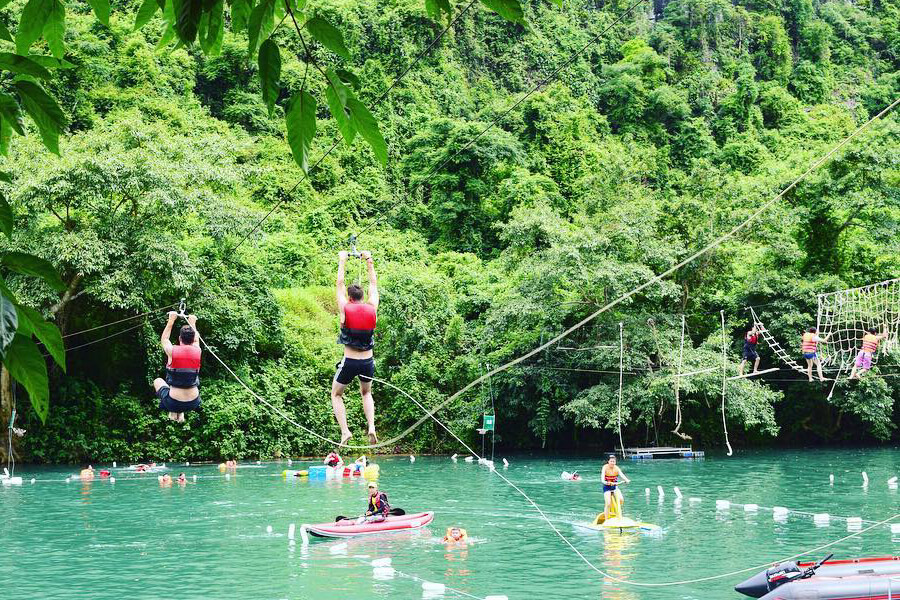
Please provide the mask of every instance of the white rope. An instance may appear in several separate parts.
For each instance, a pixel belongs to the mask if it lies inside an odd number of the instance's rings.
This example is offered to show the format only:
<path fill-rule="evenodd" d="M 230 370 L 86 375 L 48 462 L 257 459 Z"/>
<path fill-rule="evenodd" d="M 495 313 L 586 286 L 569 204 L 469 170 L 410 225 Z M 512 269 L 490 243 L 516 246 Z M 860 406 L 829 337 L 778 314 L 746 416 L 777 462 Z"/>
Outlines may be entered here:
<path fill-rule="evenodd" d="M 623 339 L 623 323 L 619 322 L 620 340 L 620 355 L 619 378 L 618 403 L 618 434 L 620 443 L 620 447 L 623 457 L 625 454 L 625 449 L 622 434 L 622 405 L 623 383 L 624 344 Z"/>
<path fill-rule="evenodd" d="M 682 412 L 680 404 L 680 380 L 682 376 L 681 370 L 683 365 L 683 355 L 685 335 L 686 326 L 685 315 L 681 314 L 681 336 L 677 372 L 675 380 L 675 384 L 676 420 L 676 424 L 673 433 L 677 435 L 684 440 L 692 440 L 691 436 L 683 433 L 679 430 L 682 424 Z"/>
<path fill-rule="evenodd" d="M 726 350 L 727 340 L 726 335 L 724 310 L 720 311 L 722 334 L 722 382 L 721 405 L 721 409 L 725 442 L 727 449 L 727 456 L 733 456 L 733 451 L 729 441 L 728 434 L 725 408 L 726 400 L 727 366 L 727 359 Z"/>

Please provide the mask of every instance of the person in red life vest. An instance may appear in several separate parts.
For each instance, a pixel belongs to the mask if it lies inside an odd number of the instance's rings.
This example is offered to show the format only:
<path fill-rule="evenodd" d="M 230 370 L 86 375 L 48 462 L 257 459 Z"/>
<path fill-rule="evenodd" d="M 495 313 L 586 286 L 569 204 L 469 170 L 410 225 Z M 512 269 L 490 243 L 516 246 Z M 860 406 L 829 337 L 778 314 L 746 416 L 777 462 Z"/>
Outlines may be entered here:
<path fill-rule="evenodd" d="M 617 465 L 617 461 L 615 455 L 609 455 L 607 463 L 603 465 L 601 472 L 603 487 L 603 492 L 605 505 L 604 510 L 605 520 L 609 520 L 611 504 L 613 495 L 615 495 L 619 507 L 617 516 L 621 516 L 624 503 L 624 498 L 619 487 L 619 482 L 620 478 L 625 483 L 631 482 Z"/>
<path fill-rule="evenodd" d="M 196 324 L 197 317 L 193 315 L 187 316 L 187 325 L 183 326 L 179 332 L 179 345 L 173 345 L 170 340 L 172 329 L 178 314 L 171 310 L 168 314 L 168 321 L 161 335 L 160 342 L 168 358 L 165 379 L 155 378 L 154 385 L 159 402 L 159 408 L 168 412 L 169 419 L 179 422 L 184 422 L 184 413 L 198 409 L 201 403 L 199 388 L 199 372 L 201 364 L 201 350 Z"/>
<path fill-rule="evenodd" d="M 334 468 L 338 468 L 344 465 L 342 458 L 335 452 L 330 452 L 326 457 L 324 461 L 325 466 L 326 465 Z"/>
<path fill-rule="evenodd" d="M 739 376 L 743 376 L 745 364 L 750 360 L 754 361 L 753 373 L 757 373 L 760 360 L 757 349 L 759 334 L 755 322 L 752 329 L 745 334 L 743 349 L 742 360 L 739 367 Z"/>
<path fill-rule="evenodd" d="M 379 522 L 384 521 L 388 516 L 391 510 L 388 502 L 387 495 L 383 492 L 378 490 L 376 482 L 369 482 L 368 487 L 369 496 L 367 509 L 365 515 L 357 519 L 357 524 Z"/>
<path fill-rule="evenodd" d="M 342 250 L 339 255 L 339 262 L 336 283 L 336 290 L 340 323 L 340 335 L 337 343 L 344 345 L 344 356 L 336 366 L 331 395 L 334 414 L 341 431 L 341 445 L 345 445 L 352 436 L 347 424 L 343 394 L 346 387 L 358 376 L 364 412 L 367 420 L 369 444 L 377 443 L 374 400 L 372 394 L 372 379 L 375 373 L 374 349 L 374 334 L 376 326 L 376 315 L 379 299 L 376 274 L 371 254 L 365 251 L 360 253 L 360 258 L 366 262 L 368 274 L 368 301 L 364 301 L 363 290 L 359 284 L 345 285 L 345 270 L 348 253 Z"/>
<path fill-rule="evenodd" d="M 803 334 L 801 342 L 801 347 L 803 355 L 807 362 L 807 371 L 809 383 L 813 381 L 812 372 L 812 367 L 814 363 L 817 367 L 818 373 L 820 381 L 825 381 L 822 371 L 822 367 L 821 362 L 818 356 L 818 343 L 826 341 L 829 336 L 818 336 L 816 327 L 811 327 Z"/>
<path fill-rule="evenodd" d="M 883 331 L 880 335 L 875 327 L 870 328 L 863 338 L 861 350 L 858 354 L 849 379 L 858 379 L 861 374 L 871 369 L 873 356 L 877 350 L 880 341 L 888 337 L 888 328 L 885 323 Z"/>

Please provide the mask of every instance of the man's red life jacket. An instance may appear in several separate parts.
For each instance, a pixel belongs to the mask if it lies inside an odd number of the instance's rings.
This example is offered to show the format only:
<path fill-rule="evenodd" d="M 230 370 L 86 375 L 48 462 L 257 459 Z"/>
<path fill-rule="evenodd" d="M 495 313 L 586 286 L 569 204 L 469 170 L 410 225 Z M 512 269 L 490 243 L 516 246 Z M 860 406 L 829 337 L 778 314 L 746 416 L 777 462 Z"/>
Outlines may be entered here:
<path fill-rule="evenodd" d="M 179 344 L 174 346 L 173 345 L 170 363 L 166 367 L 167 376 L 166 381 L 171 387 L 182 388 L 191 388 L 199 385 L 199 372 L 201 365 L 201 350 L 198 346 L 192 345 Z"/>
<path fill-rule="evenodd" d="M 368 303 L 351 301 L 344 308 L 344 321 L 341 327 L 338 343 L 342 344 L 361 351 L 374 349 L 374 333 L 376 326 L 376 312 L 375 307 Z"/>

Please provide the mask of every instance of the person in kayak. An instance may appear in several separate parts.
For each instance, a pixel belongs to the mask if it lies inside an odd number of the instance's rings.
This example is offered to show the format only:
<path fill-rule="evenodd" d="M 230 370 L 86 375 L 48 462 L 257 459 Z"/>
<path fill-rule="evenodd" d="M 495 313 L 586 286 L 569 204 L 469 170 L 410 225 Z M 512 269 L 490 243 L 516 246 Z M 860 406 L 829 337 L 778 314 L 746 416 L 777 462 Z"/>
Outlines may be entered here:
<path fill-rule="evenodd" d="M 745 364 L 749 361 L 754 361 L 753 373 L 757 373 L 760 360 L 757 349 L 759 333 L 757 329 L 756 323 L 754 323 L 751 330 L 747 331 L 745 335 L 741 362 L 738 370 L 739 376 L 743 376 Z"/>
<path fill-rule="evenodd" d="M 611 517 L 609 513 L 613 495 L 614 493 L 618 502 L 620 516 L 622 513 L 624 502 L 624 498 L 621 492 L 618 488 L 620 477 L 626 483 L 630 483 L 630 481 L 617 465 L 617 463 L 615 455 L 610 455 L 606 464 L 602 467 L 601 474 L 603 482 L 603 489 L 605 505 L 604 511 L 605 521 Z"/>
<path fill-rule="evenodd" d="M 387 495 L 383 492 L 378 490 L 377 484 L 373 481 L 368 483 L 368 506 L 364 516 L 359 517 L 356 524 L 383 522 L 390 513 L 390 506 L 388 502 Z"/>
<path fill-rule="evenodd" d="M 850 377 L 850 379 L 857 379 L 872 367 L 872 360 L 875 353 L 881 340 L 888 337 L 888 327 L 885 323 L 883 332 L 879 334 L 877 328 L 873 327 L 864 335 L 861 349 L 856 358 Z"/>
<path fill-rule="evenodd" d="M 178 316 L 177 312 L 172 311 L 168 312 L 168 321 L 161 335 L 160 342 L 167 357 L 166 379 L 156 378 L 153 384 L 159 401 L 159 408 L 168 412 L 169 419 L 184 423 L 184 413 L 198 409 L 201 403 L 199 388 L 199 372 L 201 364 L 201 352 L 198 332 L 196 326 L 197 317 L 193 315 L 186 316 L 188 324 L 182 327 L 179 333 L 179 345 L 173 345 L 170 340 L 172 328 Z"/>
<path fill-rule="evenodd" d="M 375 409 L 372 393 L 372 379 L 375 373 L 374 349 L 374 336 L 379 298 L 376 273 L 371 253 L 366 251 L 360 252 L 360 258 L 366 262 L 368 274 L 368 300 L 364 301 L 363 288 L 357 284 L 345 285 L 346 262 L 349 255 L 343 250 L 340 254 L 336 282 L 336 291 L 340 324 L 340 335 L 337 343 L 344 345 L 344 356 L 336 366 L 331 395 L 334 414 L 341 431 L 340 445 L 345 445 L 352 436 L 347 424 L 346 411 L 343 399 L 344 389 L 358 376 L 363 408 L 367 420 L 369 444 L 376 444 Z"/>
<path fill-rule="evenodd" d="M 801 346 L 803 356 L 806 360 L 807 364 L 807 373 L 809 382 L 813 382 L 812 369 L 814 363 L 817 367 L 818 373 L 820 381 L 825 381 L 823 374 L 821 361 L 818 355 L 818 343 L 826 341 L 829 336 L 818 336 L 816 327 L 811 327 L 802 335 Z"/>

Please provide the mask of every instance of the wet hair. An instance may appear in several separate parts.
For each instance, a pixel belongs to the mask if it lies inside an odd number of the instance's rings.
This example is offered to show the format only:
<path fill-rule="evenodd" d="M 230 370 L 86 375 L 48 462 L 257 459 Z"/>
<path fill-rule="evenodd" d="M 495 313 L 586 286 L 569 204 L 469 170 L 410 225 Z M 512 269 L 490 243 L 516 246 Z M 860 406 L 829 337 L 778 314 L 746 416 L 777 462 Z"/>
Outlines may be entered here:
<path fill-rule="evenodd" d="M 616 459 L 616 456 L 614 454 L 610 454 L 608 457 L 608 460 L 615 459 Z"/>
<path fill-rule="evenodd" d="M 189 325 L 184 325 L 180 330 L 179 334 L 179 338 L 182 344 L 193 344 L 195 337 L 195 330 Z"/>
<path fill-rule="evenodd" d="M 876 327 L 872 327 L 868 329 L 868 333 L 869 333 L 874 335 L 878 333 L 878 331 Z"/>
<path fill-rule="evenodd" d="M 347 291 L 348 295 L 352 301 L 359 301 L 363 299 L 364 295 L 363 291 L 360 285 L 355 283 L 348 286 Z"/>
<path fill-rule="evenodd" d="M 810 327 L 808 330 L 809 333 L 815 333 L 817 332 L 817 328 L 815 327 Z"/>

